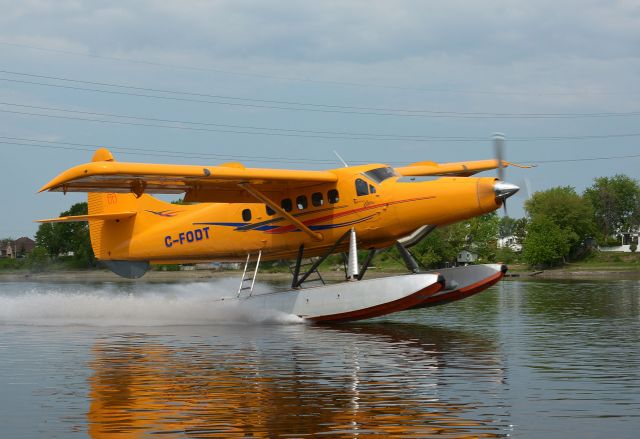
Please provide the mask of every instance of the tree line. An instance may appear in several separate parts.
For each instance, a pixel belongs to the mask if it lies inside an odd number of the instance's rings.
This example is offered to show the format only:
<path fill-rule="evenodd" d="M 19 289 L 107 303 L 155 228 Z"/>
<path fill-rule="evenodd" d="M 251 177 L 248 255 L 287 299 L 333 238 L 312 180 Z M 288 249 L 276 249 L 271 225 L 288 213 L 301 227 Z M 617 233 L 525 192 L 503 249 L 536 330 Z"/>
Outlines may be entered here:
<path fill-rule="evenodd" d="M 572 186 L 561 186 L 534 193 L 525 203 L 526 217 L 517 219 L 506 217 L 498 219 L 496 212 L 464 222 L 445 227 L 435 231 L 416 247 L 415 252 L 424 264 L 433 268 L 455 261 L 455 256 L 461 249 L 467 249 L 477 254 L 479 262 L 508 262 L 521 261 L 533 267 L 551 267 L 560 265 L 566 262 L 583 258 L 593 251 L 596 243 L 600 245 L 621 245 L 617 234 L 636 231 L 640 228 L 640 186 L 637 181 L 625 175 L 616 175 L 612 177 L 598 177 L 581 195 Z M 522 245 L 522 253 L 518 254 L 507 248 L 497 249 L 497 239 L 512 236 Z"/>

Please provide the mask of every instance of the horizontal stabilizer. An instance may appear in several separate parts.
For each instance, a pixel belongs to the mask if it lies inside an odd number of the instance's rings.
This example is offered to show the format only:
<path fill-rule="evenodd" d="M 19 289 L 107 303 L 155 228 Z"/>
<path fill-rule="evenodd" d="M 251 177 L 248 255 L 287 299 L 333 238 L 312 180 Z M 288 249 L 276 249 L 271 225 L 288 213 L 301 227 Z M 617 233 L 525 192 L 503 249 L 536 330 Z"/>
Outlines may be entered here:
<path fill-rule="evenodd" d="M 132 211 L 126 212 L 108 213 L 89 215 L 68 216 L 51 219 L 38 220 L 35 222 L 44 223 L 76 222 L 81 222 L 103 220 L 111 220 L 124 219 L 132 217 L 136 215 L 136 212 Z"/>

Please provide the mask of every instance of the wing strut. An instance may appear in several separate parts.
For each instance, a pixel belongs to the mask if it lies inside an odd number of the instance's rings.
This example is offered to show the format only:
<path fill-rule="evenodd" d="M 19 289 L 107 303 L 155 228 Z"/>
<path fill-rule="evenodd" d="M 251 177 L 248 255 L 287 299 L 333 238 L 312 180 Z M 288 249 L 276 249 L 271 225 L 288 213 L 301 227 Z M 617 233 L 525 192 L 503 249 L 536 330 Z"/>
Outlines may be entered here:
<path fill-rule="evenodd" d="M 266 204 L 275 211 L 281 215 L 287 220 L 316 241 L 322 241 L 324 236 L 311 230 L 302 222 L 284 210 L 277 204 L 261 192 L 259 191 L 248 183 L 241 183 L 238 185 L 259 200 Z"/>

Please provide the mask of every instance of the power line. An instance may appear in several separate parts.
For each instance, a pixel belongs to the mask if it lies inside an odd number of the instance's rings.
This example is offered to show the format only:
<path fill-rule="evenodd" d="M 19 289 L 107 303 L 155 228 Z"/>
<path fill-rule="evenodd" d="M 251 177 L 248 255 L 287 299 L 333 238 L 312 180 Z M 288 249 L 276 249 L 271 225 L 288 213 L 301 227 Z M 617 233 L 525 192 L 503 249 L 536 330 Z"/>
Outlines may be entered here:
<path fill-rule="evenodd" d="M 221 158 L 225 160 L 249 160 L 259 162 L 280 163 L 321 164 L 336 165 L 336 161 L 330 160 L 312 159 L 304 158 L 252 156 L 218 154 L 214 153 L 200 153 L 184 151 L 176 153 L 169 150 L 150 147 L 115 146 L 108 149 L 125 154 L 147 156 L 189 159 L 198 159 Z M 101 148 L 101 145 L 81 143 L 50 141 L 14 137 L 0 136 L 4 141 L 0 140 L 0 144 L 41 148 L 94 152 L 96 148 Z M 536 164 L 546 164 L 611 160 L 635 158 L 640 158 L 640 154 L 633 154 L 629 155 L 620 155 L 566 159 L 544 160 L 518 160 L 516 162 Z M 385 163 L 391 165 L 404 165 L 406 162 L 380 160 L 376 161 L 360 161 L 348 160 L 354 164 Z M 23 143 L 25 142 L 40 142 L 38 143 Z M 51 145 L 41 145 L 47 142 Z"/>
<path fill-rule="evenodd" d="M 1 81 L 90 92 L 178 101 L 242 107 L 275 109 L 280 110 L 365 115 L 407 117 L 450 118 L 475 119 L 548 119 L 622 117 L 639 116 L 640 112 L 635 111 L 627 112 L 569 113 L 513 113 L 479 112 L 442 111 L 436 110 L 372 107 L 320 104 L 316 103 L 262 99 L 244 98 L 235 96 L 210 94 L 142 87 L 120 84 L 81 80 L 11 71 L 0 70 L 0 73 L 74 83 L 95 85 L 99 86 L 187 96 L 196 96 L 237 101 L 241 102 L 214 101 L 210 100 L 171 96 L 163 96 L 114 90 L 108 90 L 85 87 L 46 83 L 8 78 L 0 78 Z"/>
<path fill-rule="evenodd" d="M 242 160 L 249 160 L 261 162 L 280 163 L 302 163 L 335 164 L 335 161 L 312 159 L 297 159 L 289 157 L 275 157 L 234 155 L 210 153 L 197 153 L 185 151 L 178 153 L 170 150 L 162 149 L 154 149 L 153 147 L 111 146 L 108 149 L 121 153 L 148 156 L 158 156 L 174 158 L 201 159 Z M 68 150 L 92 152 L 104 146 L 93 144 L 49 141 L 34 139 L 0 136 L 0 139 L 9 140 L 5 141 L 0 140 L 0 144 L 11 145 Z M 50 143 L 55 145 L 43 145 L 40 143 Z M 38 143 L 23 143 L 25 142 L 40 142 Z"/>
<path fill-rule="evenodd" d="M 129 58 L 99 55 L 59 49 L 48 48 L 4 41 L 0 41 L 0 45 L 16 47 L 40 51 L 107 60 L 175 69 L 209 72 L 233 76 L 250 77 L 286 81 L 320 84 L 324 85 L 343 86 L 363 88 L 373 88 L 415 91 L 435 93 L 466 94 L 528 96 L 577 96 L 600 95 L 621 95 L 636 94 L 639 92 L 611 92 L 601 91 L 579 92 L 534 92 L 512 91 L 477 90 L 449 89 L 401 86 L 372 83 L 361 83 L 345 81 L 335 81 L 306 78 L 282 76 L 205 67 L 165 63 Z"/>
<path fill-rule="evenodd" d="M 169 128 L 188 130 L 223 132 L 228 133 L 296 137 L 326 138 L 331 139 L 364 140 L 410 140 L 425 141 L 450 139 L 461 139 L 457 137 L 432 137 L 416 135 L 382 134 L 335 131 L 307 130 L 275 127 L 266 127 L 191 121 L 155 118 L 107 113 L 93 112 L 65 109 L 67 108 L 38 106 L 5 102 L 0 102 L 1 105 L 16 107 L 94 116 L 134 120 L 149 122 L 154 122 L 154 124 L 113 120 L 95 119 L 17 111 L 4 110 L 0 109 L 0 112 L 45 117 L 117 124 L 152 127 Z M 467 138 L 466 140 L 486 140 L 486 138 Z M 180 125 L 160 125 L 155 122 Z M 203 127 L 218 127 L 213 129 Z"/>
<path fill-rule="evenodd" d="M 146 122 L 133 122 L 125 120 L 110 120 L 28 112 L 0 109 L 4 113 L 51 118 L 103 123 L 158 128 L 163 128 L 212 132 L 219 132 L 235 134 L 275 136 L 351 140 L 422 142 L 471 142 L 486 141 L 486 137 L 436 136 L 385 134 L 330 131 L 307 130 L 250 126 L 154 118 L 74 110 L 56 107 L 49 107 L 0 102 L 0 105 L 25 108 L 85 115 L 144 121 Z M 510 137 L 509 141 L 516 142 L 549 141 L 584 140 L 640 137 L 640 133 L 612 133 L 614 134 L 559 136 Z M 156 122 L 166 123 L 160 125 Z"/>
<path fill-rule="evenodd" d="M 555 163 L 580 162 L 589 161 L 598 161 L 619 159 L 636 158 L 640 157 L 640 154 L 633 154 L 631 155 L 608 156 L 600 157 L 579 158 L 569 159 L 543 160 L 527 161 L 524 162 L 529 163 L 540 164 Z"/>

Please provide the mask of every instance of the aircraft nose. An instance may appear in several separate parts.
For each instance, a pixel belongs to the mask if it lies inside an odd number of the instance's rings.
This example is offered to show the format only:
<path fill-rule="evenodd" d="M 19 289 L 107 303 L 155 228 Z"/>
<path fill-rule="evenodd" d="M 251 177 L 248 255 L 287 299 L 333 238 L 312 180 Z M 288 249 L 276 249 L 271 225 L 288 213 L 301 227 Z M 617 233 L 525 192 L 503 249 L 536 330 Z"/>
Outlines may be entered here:
<path fill-rule="evenodd" d="M 503 201 L 509 197 L 515 194 L 520 188 L 513 184 L 501 181 L 496 181 L 494 184 L 494 191 L 496 198 Z"/>

